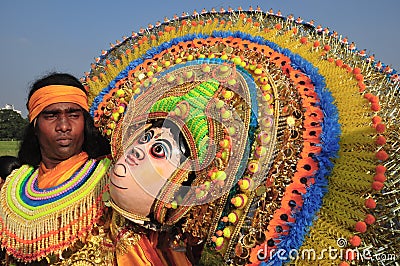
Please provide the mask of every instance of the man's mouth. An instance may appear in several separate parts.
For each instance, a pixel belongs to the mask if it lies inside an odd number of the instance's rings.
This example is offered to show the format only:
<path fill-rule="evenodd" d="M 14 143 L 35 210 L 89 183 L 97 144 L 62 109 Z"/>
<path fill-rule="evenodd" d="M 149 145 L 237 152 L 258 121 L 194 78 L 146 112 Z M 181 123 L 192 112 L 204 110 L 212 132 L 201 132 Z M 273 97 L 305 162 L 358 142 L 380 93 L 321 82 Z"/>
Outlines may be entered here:
<path fill-rule="evenodd" d="M 60 138 L 56 140 L 57 143 L 62 146 L 68 146 L 72 141 L 72 139 L 68 138 Z"/>

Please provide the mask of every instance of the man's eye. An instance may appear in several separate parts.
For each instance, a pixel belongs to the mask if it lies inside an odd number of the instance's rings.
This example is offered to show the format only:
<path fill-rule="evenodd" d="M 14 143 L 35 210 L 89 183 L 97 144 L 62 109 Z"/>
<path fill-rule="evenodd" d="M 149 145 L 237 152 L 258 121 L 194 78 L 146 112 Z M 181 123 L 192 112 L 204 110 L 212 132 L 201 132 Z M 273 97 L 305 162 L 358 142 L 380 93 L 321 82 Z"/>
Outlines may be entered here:
<path fill-rule="evenodd" d="M 43 118 L 48 119 L 54 119 L 58 117 L 54 114 L 47 114 L 43 116 L 45 117 Z"/>
<path fill-rule="evenodd" d="M 156 143 L 154 144 L 153 144 L 150 150 L 151 155 L 155 157 L 156 158 L 166 158 L 168 154 L 168 151 L 166 147 L 163 143 Z"/>
<path fill-rule="evenodd" d="M 80 114 L 78 113 L 71 113 L 70 115 L 69 113 L 69 117 L 75 119 L 80 117 Z"/>
<path fill-rule="evenodd" d="M 149 142 L 151 140 L 152 136 L 153 135 L 151 131 L 150 131 L 148 132 L 147 132 L 140 137 L 138 141 L 140 144 L 144 144 Z"/>

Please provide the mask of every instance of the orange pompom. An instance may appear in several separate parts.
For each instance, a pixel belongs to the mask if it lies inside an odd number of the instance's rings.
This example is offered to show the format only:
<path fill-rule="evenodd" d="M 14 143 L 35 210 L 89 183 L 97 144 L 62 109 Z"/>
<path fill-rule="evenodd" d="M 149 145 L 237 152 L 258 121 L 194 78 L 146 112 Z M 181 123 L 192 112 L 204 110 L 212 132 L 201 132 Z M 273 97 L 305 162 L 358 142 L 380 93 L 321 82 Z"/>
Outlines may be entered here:
<path fill-rule="evenodd" d="M 382 165 L 377 165 L 375 169 L 376 173 L 380 174 L 384 174 L 386 171 L 386 167 Z"/>
<path fill-rule="evenodd" d="M 325 45 L 324 48 L 325 51 L 330 51 L 331 47 L 329 45 Z"/>
<path fill-rule="evenodd" d="M 378 181 L 374 181 L 372 184 L 372 186 L 371 186 L 374 190 L 379 191 L 382 189 L 383 189 L 384 185 L 384 183 Z"/>
<path fill-rule="evenodd" d="M 365 233 L 367 230 L 367 225 L 364 221 L 360 221 L 356 223 L 355 226 L 355 230 L 361 233 Z"/>
<path fill-rule="evenodd" d="M 354 75 L 361 74 L 361 69 L 357 67 L 356 66 L 353 70 L 353 73 L 356 74 Z"/>
<path fill-rule="evenodd" d="M 349 266 L 349 264 L 347 262 L 343 261 L 337 266 Z"/>
<path fill-rule="evenodd" d="M 365 93 L 364 96 L 365 99 L 370 100 L 373 96 L 373 94 L 371 93 Z"/>
<path fill-rule="evenodd" d="M 375 95 L 374 95 L 370 97 L 369 101 L 372 103 L 379 103 L 379 97 Z"/>
<path fill-rule="evenodd" d="M 374 112 L 380 111 L 381 107 L 380 107 L 379 103 L 375 103 L 375 102 L 371 104 L 371 110 L 376 111 Z"/>
<path fill-rule="evenodd" d="M 375 209 L 376 207 L 376 203 L 374 199 L 372 198 L 368 198 L 365 202 L 365 206 L 370 209 Z"/>
<path fill-rule="evenodd" d="M 378 173 L 374 176 L 373 180 L 374 178 L 374 181 L 382 182 L 382 183 L 386 181 L 386 178 L 384 174 L 382 173 Z"/>
<path fill-rule="evenodd" d="M 361 242 L 361 238 L 359 236 L 355 235 L 352 237 L 351 237 L 349 241 L 350 243 L 353 247 L 357 247 L 360 246 Z"/>
<path fill-rule="evenodd" d="M 381 123 L 382 119 L 380 116 L 374 116 L 372 119 L 373 124 L 376 125 L 380 123 Z"/>
<path fill-rule="evenodd" d="M 307 37 L 302 37 L 300 40 L 300 41 L 302 44 L 306 44 L 308 40 L 307 41 Z"/>
<path fill-rule="evenodd" d="M 374 223 L 375 223 L 376 219 L 375 218 L 372 214 L 367 214 L 364 220 L 366 224 L 370 225 Z"/>
<path fill-rule="evenodd" d="M 382 133 L 385 132 L 386 128 L 385 124 L 380 123 L 376 125 L 376 130 L 378 133 Z"/>
<path fill-rule="evenodd" d="M 326 60 L 329 60 L 327 61 L 331 63 L 335 60 L 331 57 Z"/>
<path fill-rule="evenodd" d="M 345 259 L 349 261 L 353 261 L 355 258 L 356 254 L 353 250 L 349 249 L 348 248 L 345 252 Z"/>
<path fill-rule="evenodd" d="M 389 157 L 387 153 L 383 150 L 381 150 L 376 153 L 376 158 L 381 161 L 386 161 Z"/>
<path fill-rule="evenodd" d="M 282 29 L 282 25 L 280 24 L 276 24 L 275 27 L 275 29 L 279 30 Z"/>
<path fill-rule="evenodd" d="M 376 140 L 376 144 L 382 146 L 386 144 L 386 139 L 385 137 L 380 135 L 381 136 L 378 136 Z"/>
<path fill-rule="evenodd" d="M 366 87 L 364 83 L 365 82 L 360 81 L 358 84 L 359 88 L 359 92 L 363 92 L 364 91 Z"/>
<path fill-rule="evenodd" d="M 337 61 L 336 59 L 336 64 L 339 68 L 340 67 L 343 65 L 343 61 L 339 59 Z"/>
<path fill-rule="evenodd" d="M 364 80 L 364 76 L 361 74 L 356 74 L 355 77 L 358 81 L 363 81 Z M 354 73 L 354 70 L 353 71 Z"/>
<path fill-rule="evenodd" d="M 313 45 L 315 48 L 319 46 L 320 46 L 320 42 L 319 41 L 315 41 Z"/>

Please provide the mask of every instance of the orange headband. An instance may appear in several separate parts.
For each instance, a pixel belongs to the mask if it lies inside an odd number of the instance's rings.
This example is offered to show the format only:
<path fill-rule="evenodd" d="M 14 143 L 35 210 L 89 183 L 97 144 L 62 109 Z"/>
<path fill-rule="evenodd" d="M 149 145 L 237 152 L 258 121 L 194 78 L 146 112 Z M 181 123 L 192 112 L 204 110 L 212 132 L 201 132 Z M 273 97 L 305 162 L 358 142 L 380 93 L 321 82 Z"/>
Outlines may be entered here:
<path fill-rule="evenodd" d="M 78 88 L 73 86 L 59 85 L 50 85 L 41 88 L 33 93 L 28 103 L 29 115 L 29 119 L 31 123 L 47 106 L 56 103 L 65 102 L 69 102 L 74 103 L 80 105 L 84 109 L 88 111 L 89 109 L 85 92 Z"/>

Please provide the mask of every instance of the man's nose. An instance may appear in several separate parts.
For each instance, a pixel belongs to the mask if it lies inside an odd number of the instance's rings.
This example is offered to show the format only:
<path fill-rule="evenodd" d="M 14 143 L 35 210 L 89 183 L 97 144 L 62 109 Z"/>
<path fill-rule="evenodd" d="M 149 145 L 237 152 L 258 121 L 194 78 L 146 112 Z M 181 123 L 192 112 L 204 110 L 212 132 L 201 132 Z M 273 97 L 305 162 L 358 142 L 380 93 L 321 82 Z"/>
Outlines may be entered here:
<path fill-rule="evenodd" d="M 71 124 L 69 120 L 65 115 L 61 115 L 58 119 L 57 121 L 57 125 L 56 130 L 58 130 L 64 132 L 71 130 Z"/>

